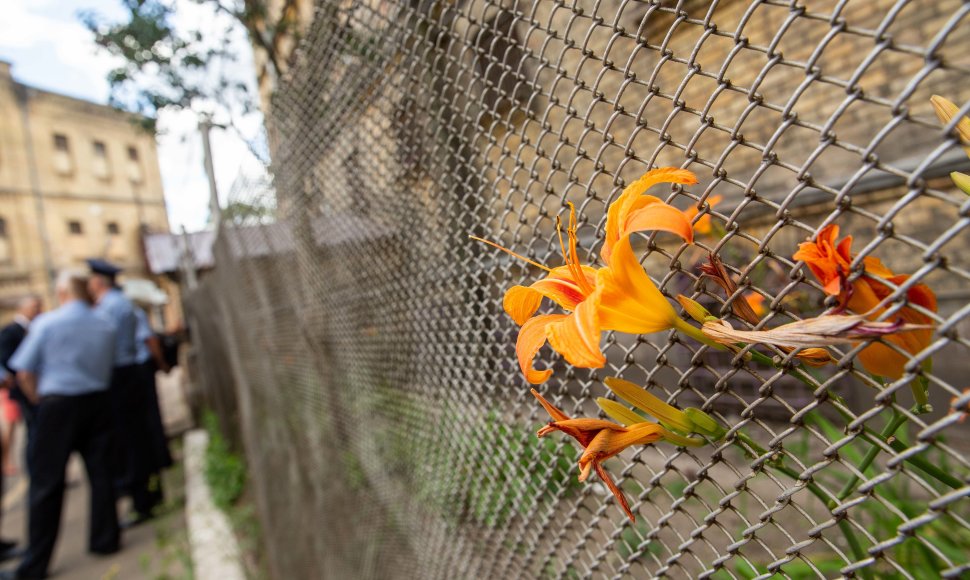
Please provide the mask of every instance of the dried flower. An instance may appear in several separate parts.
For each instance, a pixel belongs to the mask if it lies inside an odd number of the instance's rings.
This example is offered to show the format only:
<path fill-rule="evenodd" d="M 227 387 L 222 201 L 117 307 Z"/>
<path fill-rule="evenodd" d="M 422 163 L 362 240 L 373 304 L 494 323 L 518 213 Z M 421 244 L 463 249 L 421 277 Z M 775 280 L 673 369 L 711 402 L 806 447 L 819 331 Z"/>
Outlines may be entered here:
<path fill-rule="evenodd" d="M 605 420 L 584 418 L 572 419 L 540 395 L 536 390 L 532 388 L 531 392 L 554 420 L 538 430 L 537 436 L 542 437 L 558 430 L 576 439 L 584 450 L 578 462 L 580 467 L 579 481 L 585 481 L 592 470 L 596 472 L 613 494 L 631 521 L 635 521 L 635 517 L 630 508 L 625 496 L 606 471 L 602 464 L 607 459 L 616 455 L 629 446 L 651 444 L 667 437 L 670 433 L 658 424 L 644 421 L 625 427 Z"/>
<path fill-rule="evenodd" d="M 723 289 L 728 297 L 734 295 L 737 290 L 737 285 L 718 256 L 712 253 L 710 253 L 708 263 L 699 266 L 703 276 L 711 279 Z M 739 318 L 753 325 L 758 324 L 760 318 L 746 299 L 734 299 L 731 304 L 733 313 Z"/>
<path fill-rule="evenodd" d="M 839 227 L 833 224 L 822 229 L 814 242 L 803 242 L 793 256 L 793 260 L 803 260 L 823 286 L 824 291 L 828 294 L 843 297 L 844 306 L 869 320 L 878 320 L 887 309 L 881 302 L 892 293 L 892 289 L 887 283 L 898 286 L 909 280 L 909 275 L 897 275 L 874 257 L 867 257 L 863 259 L 864 273 L 849 284 L 847 280 L 850 265 L 855 258 L 851 252 L 852 236 L 848 236 L 838 242 Z M 912 354 L 917 354 L 929 344 L 932 334 L 930 317 L 909 306 L 904 306 L 892 315 L 916 330 L 895 333 L 886 336 L 884 340 Z M 872 343 L 858 354 L 859 361 L 870 373 L 895 380 L 902 376 L 908 357 L 883 343 Z M 917 284 L 907 290 L 906 301 L 936 313 L 937 307 L 935 294 L 925 285 Z"/>
<path fill-rule="evenodd" d="M 722 320 L 706 322 L 702 329 L 705 335 L 722 344 L 750 343 L 775 345 L 779 347 L 800 348 L 828 346 L 853 343 L 864 339 L 886 337 L 900 333 L 910 332 L 931 328 L 924 325 L 907 324 L 901 321 L 889 322 L 874 322 L 862 315 L 824 315 L 818 317 L 797 321 L 768 330 L 754 331 L 734 330 L 728 322 Z"/>

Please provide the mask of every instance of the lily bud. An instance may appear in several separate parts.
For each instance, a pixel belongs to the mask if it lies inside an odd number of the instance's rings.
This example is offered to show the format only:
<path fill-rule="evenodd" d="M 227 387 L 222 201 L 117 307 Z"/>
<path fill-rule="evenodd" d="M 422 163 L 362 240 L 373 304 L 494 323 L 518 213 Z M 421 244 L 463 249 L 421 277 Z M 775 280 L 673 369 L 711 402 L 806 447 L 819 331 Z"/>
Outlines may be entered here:
<path fill-rule="evenodd" d="M 701 434 L 715 440 L 721 440 L 727 432 L 715 419 L 703 411 L 697 408 L 690 407 L 683 411 L 691 423 L 693 432 Z"/>
<path fill-rule="evenodd" d="M 970 195 L 970 175 L 958 172 L 952 172 L 950 176 L 955 185 L 966 194 Z"/>
<path fill-rule="evenodd" d="M 712 316 L 709 311 L 696 301 L 683 295 L 677 295 L 676 299 L 692 319 L 697 322 L 702 324 L 709 320 L 716 320 L 716 317 Z"/>
<path fill-rule="evenodd" d="M 933 95 L 930 100 L 936 114 L 944 125 L 949 124 L 959 113 L 959 108 L 951 101 L 943 97 L 937 95 Z M 958 137 L 963 144 L 965 152 L 970 156 L 970 119 L 963 115 L 958 122 L 955 128 L 956 133 Z"/>

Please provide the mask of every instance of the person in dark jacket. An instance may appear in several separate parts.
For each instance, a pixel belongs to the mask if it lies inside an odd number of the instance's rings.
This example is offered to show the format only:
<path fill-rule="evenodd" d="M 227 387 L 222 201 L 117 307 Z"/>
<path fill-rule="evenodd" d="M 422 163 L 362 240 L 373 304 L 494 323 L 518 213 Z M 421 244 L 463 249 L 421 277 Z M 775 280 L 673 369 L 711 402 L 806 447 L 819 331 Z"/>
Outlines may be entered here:
<path fill-rule="evenodd" d="M 12 322 L 0 329 L 0 364 L 10 373 L 13 379 L 9 397 L 19 405 L 22 417 L 25 423 L 27 434 L 26 457 L 27 468 L 29 473 L 36 410 L 36 406 L 26 398 L 16 381 L 14 371 L 9 365 L 9 361 L 27 334 L 30 324 L 42 312 L 42 303 L 39 297 L 29 296 L 20 301 L 17 311 Z"/>
<path fill-rule="evenodd" d="M 111 323 L 115 330 L 115 344 L 114 369 L 111 380 L 110 397 L 114 410 L 114 424 L 118 448 L 115 457 L 116 486 L 120 495 L 130 495 L 135 513 L 123 523 L 123 527 L 131 527 L 152 518 L 156 500 L 149 492 L 149 483 L 152 463 L 151 434 L 144 419 L 145 411 L 144 390 L 139 388 L 140 376 L 137 355 L 138 320 L 135 312 L 136 308 L 116 284 L 116 278 L 121 269 L 108 262 L 98 259 L 88 259 L 88 264 L 91 270 L 89 290 L 95 302 L 95 309 L 103 318 Z"/>
<path fill-rule="evenodd" d="M 0 368 L 5 376 L 8 386 L 10 399 L 19 405 L 26 427 L 26 462 L 28 474 L 30 472 L 32 449 L 33 450 L 36 407 L 24 394 L 16 380 L 16 373 L 10 366 L 10 360 L 26 336 L 31 322 L 40 314 L 42 307 L 41 300 L 35 296 L 30 296 L 21 300 L 12 322 L 0 329 Z M 0 539 L 0 562 L 18 555 L 15 541 Z M 5 453 L 9 453 L 12 448 L 12 438 L 5 447 Z M 3 470 L 0 468 L 0 490 L 3 490 Z M 9 457 L 2 457 L 2 464 L 7 465 Z"/>

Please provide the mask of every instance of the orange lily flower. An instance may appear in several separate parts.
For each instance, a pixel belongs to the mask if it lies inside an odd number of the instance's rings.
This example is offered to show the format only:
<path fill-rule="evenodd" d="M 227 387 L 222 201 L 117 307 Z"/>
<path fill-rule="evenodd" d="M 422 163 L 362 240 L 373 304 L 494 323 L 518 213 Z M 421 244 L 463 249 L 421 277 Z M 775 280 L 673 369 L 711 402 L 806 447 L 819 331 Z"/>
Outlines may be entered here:
<path fill-rule="evenodd" d="M 585 481 L 594 469 L 613 494 L 630 520 L 635 522 L 635 517 L 623 492 L 613 481 L 602 465 L 605 460 L 618 454 L 629 446 L 641 444 L 650 444 L 665 438 L 669 432 L 661 426 L 655 423 L 644 421 L 626 427 L 606 420 L 582 418 L 572 419 L 548 401 L 533 388 L 532 393 L 554 420 L 538 430 L 537 436 L 542 437 L 556 431 L 560 431 L 576 439 L 584 450 L 578 462 L 580 467 L 579 481 Z"/>
<path fill-rule="evenodd" d="M 552 375 L 552 369 L 536 370 L 531 363 L 546 341 L 572 365 L 581 368 L 600 368 L 607 362 L 599 346 L 601 331 L 612 330 L 629 333 L 650 333 L 685 325 L 643 269 L 632 250 L 628 234 L 659 224 L 658 228 L 676 233 L 692 242 L 692 230 L 683 213 L 657 199 L 644 204 L 623 195 L 641 192 L 647 187 L 635 188 L 631 185 L 620 198 L 634 208 L 622 214 L 609 209 L 614 225 L 623 217 L 628 218 L 620 230 L 625 235 L 611 244 L 612 266 L 597 269 L 580 263 L 577 248 L 575 208 L 570 203 L 570 223 L 566 230 L 568 243 L 563 240 L 561 224 L 557 223 L 562 251 L 567 265 L 549 268 L 483 239 L 473 238 L 493 246 L 546 271 L 545 277 L 529 286 L 514 285 L 505 294 L 502 306 L 521 328 L 516 343 L 517 360 L 527 381 L 539 385 Z M 534 315 L 544 297 L 549 299 L 570 313 Z M 652 181 L 687 182 L 687 170 L 677 170 L 679 177 Z M 607 237 L 613 232 L 608 216 Z M 645 175 L 638 183 L 649 181 Z"/>
<path fill-rule="evenodd" d="M 710 213 L 706 213 L 701 216 L 693 226 L 694 233 L 703 235 L 710 234 L 712 230 L 711 217 Z M 692 223 L 700 211 L 695 204 L 684 211 L 685 217 Z M 714 195 L 707 200 L 708 205 L 712 208 L 722 201 L 723 197 L 720 195 Z"/>
<path fill-rule="evenodd" d="M 815 241 L 802 243 L 792 259 L 805 261 L 828 295 L 839 295 L 846 298 L 844 306 L 856 313 L 865 315 L 869 320 L 875 320 L 888 309 L 880 303 L 893 292 L 886 282 L 898 286 L 909 280 L 909 275 L 896 275 L 876 257 L 864 257 L 864 274 L 847 286 L 846 279 L 849 273 L 849 267 L 854 258 L 851 252 L 852 236 L 847 236 L 838 242 L 839 226 L 832 224 L 822 229 Z M 863 366 L 873 374 L 895 380 L 902 376 L 908 357 L 883 343 L 873 343 L 859 353 L 858 358 Z M 926 348 L 931 340 L 933 331 L 930 327 L 918 330 L 886 336 L 881 339 L 889 342 L 911 354 L 916 354 Z M 918 284 L 908 290 L 906 297 L 909 302 L 932 312 L 937 312 L 936 296 L 926 285 Z M 906 305 L 895 313 L 904 323 L 918 325 L 932 325 L 930 317 Z"/>

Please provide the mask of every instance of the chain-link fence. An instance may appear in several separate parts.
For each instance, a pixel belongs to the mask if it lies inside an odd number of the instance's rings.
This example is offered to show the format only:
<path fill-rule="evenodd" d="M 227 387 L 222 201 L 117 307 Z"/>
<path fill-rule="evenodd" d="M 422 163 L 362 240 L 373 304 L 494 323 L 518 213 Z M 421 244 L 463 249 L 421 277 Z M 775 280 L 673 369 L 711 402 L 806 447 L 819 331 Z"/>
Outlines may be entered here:
<path fill-rule="evenodd" d="M 268 116 L 274 150 L 275 219 L 224 225 L 216 250 L 218 267 L 187 302 L 210 400 L 237 429 L 247 454 L 272 572 L 276 578 L 746 577 L 956 577 L 970 573 L 970 461 L 966 427 L 970 273 L 970 198 L 956 188 L 947 173 L 970 165 L 954 133 L 938 122 L 928 99 L 936 92 L 962 104 L 970 97 L 970 3 L 958 1 L 566 1 L 377 1 L 320 3 Z M 699 185 L 652 190 L 677 208 L 697 210 L 693 245 L 664 234 L 637 234 L 634 248 L 666 296 L 689 295 L 741 328 L 730 304 L 743 299 L 758 312 L 759 329 L 817 315 L 838 302 L 793 253 L 831 223 L 854 238 L 848 280 L 858 280 L 873 256 L 902 277 L 882 286 L 886 319 L 915 310 L 936 328 L 920 348 L 892 352 L 910 359 L 899 378 L 877 379 L 859 363 L 864 344 L 832 347 L 833 364 L 807 368 L 776 348 L 754 347 L 772 360 L 746 360 L 669 331 L 644 336 L 604 333 L 605 368 L 575 369 L 547 348 L 536 363 L 555 372 L 538 390 L 571 416 L 600 416 L 593 399 L 609 395 L 603 378 L 622 376 L 679 407 L 700 407 L 730 430 L 724 439 L 693 449 L 664 442 L 631 448 L 605 463 L 638 516 L 633 524 L 598 479 L 577 482 L 579 449 L 568 436 L 535 437 L 549 418 L 531 395 L 514 357 L 517 325 L 502 311 L 503 291 L 538 279 L 539 270 L 467 237 L 480 235 L 550 267 L 564 263 L 554 224 L 576 204 L 581 262 L 598 266 L 607 206 L 636 178 L 656 165 L 685 167 L 699 176 Z M 700 275 L 709 251 L 718 254 L 739 287 L 729 295 Z M 933 290 L 936 309 L 912 299 L 919 283 Z M 912 389 L 928 389 L 933 412 L 914 405 Z"/>

